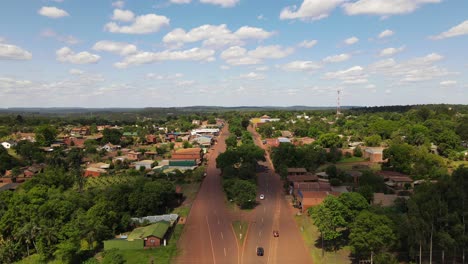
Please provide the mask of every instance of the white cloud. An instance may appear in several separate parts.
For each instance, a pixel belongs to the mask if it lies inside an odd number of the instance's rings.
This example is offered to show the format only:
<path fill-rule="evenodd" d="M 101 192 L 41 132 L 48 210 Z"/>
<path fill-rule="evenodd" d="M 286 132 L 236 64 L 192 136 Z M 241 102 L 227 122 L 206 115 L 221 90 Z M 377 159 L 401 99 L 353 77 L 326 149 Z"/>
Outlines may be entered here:
<path fill-rule="evenodd" d="M 262 14 L 261 14 L 257 16 L 257 19 L 260 20 L 266 20 L 266 17 Z"/>
<path fill-rule="evenodd" d="M 351 2 L 343 4 L 343 8 L 348 15 L 355 15 L 366 14 L 384 16 L 403 14 L 411 13 L 424 4 L 431 3 L 438 3 L 442 0 L 395 0 L 391 1 L 385 0 L 359 0 L 355 2 Z"/>
<path fill-rule="evenodd" d="M 393 34 L 394 36 L 394 32 L 391 30 L 387 29 L 383 31 L 378 35 L 379 40 L 380 39 L 392 36 Z"/>
<path fill-rule="evenodd" d="M 182 73 L 178 73 L 167 75 L 163 75 L 152 73 L 148 73 L 146 76 L 147 79 L 164 80 L 171 80 L 181 78 L 183 77 L 183 75 Z"/>
<path fill-rule="evenodd" d="M 194 28 L 187 32 L 183 29 L 177 28 L 173 30 L 164 36 L 163 42 L 167 44 L 174 44 L 178 47 L 182 47 L 184 43 L 191 43 L 201 41 L 203 41 L 203 46 L 213 48 L 221 48 L 227 46 L 240 46 L 245 44 L 244 41 L 249 39 L 260 40 L 268 38 L 272 36 L 275 32 L 268 32 L 261 28 L 245 26 L 241 27 L 235 32 L 231 32 L 225 24 L 215 25 L 207 24 Z"/>
<path fill-rule="evenodd" d="M 269 67 L 267 66 L 259 66 L 261 67 L 256 67 L 255 70 L 258 71 L 268 71 L 269 69 Z"/>
<path fill-rule="evenodd" d="M 300 45 L 297 46 L 305 48 L 311 48 L 315 46 L 318 42 L 317 40 L 313 40 L 307 41 L 309 40 L 305 40 L 298 44 Z"/>
<path fill-rule="evenodd" d="M 5 44 L 0 42 L 0 60 L 31 60 L 33 55 L 29 52 L 17 46 L 9 44 Z"/>
<path fill-rule="evenodd" d="M 193 48 L 188 50 L 175 51 L 171 51 L 167 50 L 160 52 L 139 52 L 125 57 L 123 61 L 115 64 L 114 66 L 118 68 L 125 68 L 131 65 L 136 65 L 147 64 L 162 61 L 212 61 L 215 51 L 210 49 Z"/>
<path fill-rule="evenodd" d="M 93 46 L 93 50 L 102 51 L 104 51 L 118 54 L 123 55 L 123 56 L 132 54 L 137 52 L 138 51 L 136 46 L 135 45 L 122 42 L 116 42 L 104 40 L 98 42 Z"/>
<path fill-rule="evenodd" d="M 249 55 L 259 59 L 278 59 L 283 58 L 293 53 L 295 49 L 291 48 L 283 48 L 279 45 L 271 45 L 269 46 L 258 46 L 256 49 L 249 51 Z"/>
<path fill-rule="evenodd" d="M 465 20 L 465 21 L 451 28 L 447 31 L 443 32 L 440 34 L 436 36 L 432 36 L 431 38 L 437 40 L 448 38 L 465 35 L 468 35 L 468 20 Z"/>
<path fill-rule="evenodd" d="M 440 84 L 442 86 L 452 86 L 457 84 L 457 81 L 451 80 L 444 80 L 446 81 L 441 81 Z"/>
<path fill-rule="evenodd" d="M 170 21 L 167 17 L 154 14 L 149 14 L 145 15 L 137 16 L 131 25 L 127 26 L 121 26 L 114 22 L 110 22 L 105 25 L 105 30 L 106 30 L 112 33 L 139 34 L 147 34 L 159 31 L 160 28 L 164 26 L 168 26 Z"/>
<path fill-rule="evenodd" d="M 125 22 L 129 22 L 133 21 L 135 17 L 133 12 L 128 10 L 115 9 L 113 13 L 112 20 L 115 20 Z"/>
<path fill-rule="evenodd" d="M 311 61 L 293 61 L 291 62 L 286 64 L 282 66 L 282 69 L 286 71 L 305 71 L 307 72 L 316 70 L 321 68 L 321 65 L 315 62 Z"/>
<path fill-rule="evenodd" d="M 364 72 L 364 68 L 360 66 L 354 66 L 350 68 L 345 70 L 344 70 L 333 72 L 329 72 L 325 73 L 324 78 L 329 80 L 333 80 L 334 79 L 339 80 L 344 84 L 351 84 L 349 85 L 358 84 L 363 84 L 368 82 L 367 77 L 369 76 Z"/>
<path fill-rule="evenodd" d="M 248 65 L 257 64 L 261 63 L 263 59 L 278 59 L 283 58 L 289 55 L 295 51 L 291 48 L 283 48 L 278 45 L 272 45 L 270 46 L 258 46 L 256 49 L 248 51 L 246 49 L 239 46 L 234 46 L 227 49 L 222 52 L 220 57 L 225 60 L 227 64 L 234 65 Z"/>
<path fill-rule="evenodd" d="M 240 78 L 244 79 L 253 80 L 261 80 L 265 79 L 265 75 L 256 73 L 255 72 L 251 72 L 247 74 L 242 74 L 241 73 Z"/>
<path fill-rule="evenodd" d="M 347 54 L 341 54 L 337 55 L 329 56 L 323 59 L 324 62 L 331 63 L 342 62 L 350 59 L 351 57 L 351 55 Z"/>
<path fill-rule="evenodd" d="M 266 31 L 261 28 L 246 26 L 242 26 L 244 27 L 239 28 L 234 34 L 241 39 L 266 39 L 272 36 L 275 33 Z"/>
<path fill-rule="evenodd" d="M 353 36 L 354 37 L 351 37 L 345 40 L 344 43 L 348 45 L 352 45 L 358 42 L 359 40 L 358 38 Z"/>
<path fill-rule="evenodd" d="M 69 72 L 71 75 L 80 75 L 84 74 L 84 71 L 77 69 L 70 69 Z"/>
<path fill-rule="evenodd" d="M 38 14 L 51 18 L 59 18 L 67 16 L 69 16 L 69 14 L 64 10 L 54 7 L 45 6 L 38 10 Z"/>
<path fill-rule="evenodd" d="M 403 51 L 406 48 L 403 46 L 399 47 L 401 48 L 397 48 L 389 47 L 391 48 L 386 48 L 380 51 L 379 56 L 383 57 L 386 56 L 392 56 Z"/>
<path fill-rule="evenodd" d="M 81 52 L 77 53 L 73 52 L 70 48 L 66 47 L 64 47 L 56 51 L 56 59 L 61 62 L 66 62 L 74 64 L 89 64 L 96 63 L 100 60 L 100 56 L 98 55 L 92 54 L 88 52 Z"/>
<path fill-rule="evenodd" d="M 454 74 L 443 68 L 439 67 L 433 64 L 443 59 L 443 56 L 436 53 L 432 53 L 422 57 L 418 57 L 399 63 L 393 59 L 387 59 L 375 62 L 369 66 L 371 72 L 384 75 L 390 78 L 398 80 L 400 82 L 417 82 L 431 80 L 435 78 Z"/>
<path fill-rule="evenodd" d="M 124 7 L 125 3 L 124 1 L 116 1 L 112 3 L 112 7 L 120 8 L 120 9 Z"/>
<path fill-rule="evenodd" d="M 201 3 L 211 4 L 216 5 L 218 5 L 224 8 L 230 7 L 234 7 L 239 1 L 240 0 L 200 0 Z"/>
<path fill-rule="evenodd" d="M 231 68 L 229 66 L 225 65 L 221 65 L 220 68 L 222 70 L 228 70 Z"/>
<path fill-rule="evenodd" d="M 196 82 L 193 80 L 183 80 L 181 81 L 176 81 L 175 84 L 177 86 L 182 86 L 182 87 L 186 86 L 190 86 L 195 84 Z"/>
<path fill-rule="evenodd" d="M 339 5 L 346 0 L 329 0 L 325 1 L 321 0 L 304 0 L 300 7 L 295 6 L 289 6 L 283 9 L 280 14 L 280 19 L 283 20 L 290 19 L 313 20 L 319 20 L 328 17 L 331 12 Z"/>
<path fill-rule="evenodd" d="M 178 4 L 187 4 L 191 2 L 191 0 L 170 0 L 171 3 Z"/>
<path fill-rule="evenodd" d="M 46 29 L 42 31 L 41 31 L 40 35 L 44 37 L 49 37 L 54 38 L 59 41 L 65 43 L 69 45 L 74 45 L 79 43 L 81 41 L 75 37 L 71 35 L 61 35 L 57 33 L 51 29 Z"/>

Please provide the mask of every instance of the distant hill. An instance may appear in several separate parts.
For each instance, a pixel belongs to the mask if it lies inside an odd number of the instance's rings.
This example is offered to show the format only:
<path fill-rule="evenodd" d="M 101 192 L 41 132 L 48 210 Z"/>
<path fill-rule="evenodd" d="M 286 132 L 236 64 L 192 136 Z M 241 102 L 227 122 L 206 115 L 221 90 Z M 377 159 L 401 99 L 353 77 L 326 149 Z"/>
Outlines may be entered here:
<path fill-rule="evenodd" d="M 118 113 L 127 112 L 125 113 L 134 112 L 188 112 L 214 112 L 237 111 L 257 111 L 280 110 L 298 111 L 317 110 L 331 110 L 337 108 L 333 106 L 289 106 L 285 107 L 275 106 L 239 106 L 233 107 L 211 106 L 189 106 L 187 107 L 158 107 L 136 108 L 91 108 L 69 107 L 63 107 L 41 108 L 37 107 L 25 108 L 18 107 L 10 108 L 0 108 L 0 113 L 25 114 L 55 114 L 59 115 L 64 114 L 75 114 L 98 113 Z M 343 106 L 342 109 L 350 109 L 358 106 Z"/>

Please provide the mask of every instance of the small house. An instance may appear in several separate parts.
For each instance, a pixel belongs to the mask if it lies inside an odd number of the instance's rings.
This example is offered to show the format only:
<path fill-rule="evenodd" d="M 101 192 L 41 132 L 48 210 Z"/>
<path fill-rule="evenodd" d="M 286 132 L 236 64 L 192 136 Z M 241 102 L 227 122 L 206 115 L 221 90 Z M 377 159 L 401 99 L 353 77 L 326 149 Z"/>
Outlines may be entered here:
<path fill-rule="evenodd" d="M 153 160 L 142 160 L 133 163 L 135 167 L 136 170 L 140 170 L 141 168 L 145 168 L 145 170 L 149 170 L 152 169 L 152 164 L 153 166 L 154 162 Z"/>
<path fill-rule="evenodd" d="M 365 159 L 369 159 L 370 162 L 379 163 L 379 162 L 383 162 L 383 152 L 384 148 L 382 147 L 366 147 L 363 152 L 363 156 Z"/>

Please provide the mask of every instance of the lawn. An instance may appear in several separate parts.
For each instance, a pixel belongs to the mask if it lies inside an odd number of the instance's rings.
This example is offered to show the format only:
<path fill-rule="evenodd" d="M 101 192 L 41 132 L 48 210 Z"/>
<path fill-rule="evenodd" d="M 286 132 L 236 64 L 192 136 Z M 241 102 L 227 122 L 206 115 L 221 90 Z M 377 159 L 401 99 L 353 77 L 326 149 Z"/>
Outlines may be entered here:
<path fill-rule="evenodd" d="M 13 157 L 17 159 L 21 159 L 20 158 L 14 149 L 11 148 L 7 150 L 8 154 Z"/>
<path fill-rule="evenodd" d="M 350 253 L 349 249 L 346 247 L 335 252 L 326 252 L 322 258 L 322 249 L 315 246 L 316 242 L 320 237 L 319 231 L 313 224 L 311 219 L 306 214 L 299 216 L 295 216 L 296 225 L 297 224 L 311 256 L 314 264 L 340 263 L 352 263 L 348 257 Z"/>

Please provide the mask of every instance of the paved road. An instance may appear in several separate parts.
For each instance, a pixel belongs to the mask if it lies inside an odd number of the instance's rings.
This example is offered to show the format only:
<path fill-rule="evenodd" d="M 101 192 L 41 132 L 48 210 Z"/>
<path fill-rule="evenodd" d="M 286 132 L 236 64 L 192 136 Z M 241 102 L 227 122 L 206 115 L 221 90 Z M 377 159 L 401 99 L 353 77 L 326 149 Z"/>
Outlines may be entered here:
<path fill-rule="evenodd" d="M 232 227 L 232 220 L 230 215 L 225 207 L 225 196 L 222 190 L 220 172 L 216 167 L 215 160 L 219 153 L 225 152 L 226 147 L 225 140 L 228 135 L 227 125 L 223 129 L 213 150 L 209 150 L 208 157 L 207 176 L 203 182 L 196 198 L 192 206 L 191 211 L 187 219 L 183 234 L 178 246 L 182 251 L 180 255 L 176 260 L 177 263 L 198 263 L 202 264 L 217 263 L 233 263 L 238 264 L 239 260 L 239 250 L 235 236 Z"/>
<path fill-rule="evenodd" d="M 259 173 L 259 194 L 265 194 L 265 200 L 258 200 L 259 204 L 252 212 L 253 216 L 250 219 L 251 223 L 241 255 L 241 263 L 249 264 L 252 263 L 294 263 L 300 264 L 313 263 L 293 218 L 292 212 L 282 193 L 282 186 L 279 175 L 275 173 L 269 156 L 267 154 L 267 161 L 259 164 L 268 166 L 268 171 L 264 173 Z M 249 131 L 254 135 L 254 140 L 257 145 L 264 148 L 259 135 L 254 130 L 249 127 Z M 265 255 L 261 257 L 256 256 L 256 246 L 264 247 Z M 279 230 L 280 236 L 276 238 L 273 235 L 273 230 Z"/>
<path fill-rule="evenodd" d="M 216 169 L 215 160 L 218 154 L 226 151 L 225 140 L 228 135 L 227 125 L 219 137 L 215 150 L 211 150 L 208 157 L 207 177 L 203 182 L 201 188 L 193 205 L 178 247 L 183 251 L 176 260 L 177 263 L 196 263 L 205 264 L 228 263 L 245 264 L 256 263 L 281 263 L 307 264 L 312 262 L 293 218 L 291 210 L 283 197 L 279 175 L 275 174 L 271 162 L 267 155 L 267 161 L 259 164 L 269 167 L 267 172 L 259 174 L 259 194 L 265 194 L 265 200 L 258 200 L 259 204 L 254 210 L 236 215 L 230 215 L 225 207 L 225 197 L 221 185 L 220 171 Z M 249 229 L 244 244 L 238 247 L 231 224 L 233 220 L 241 219 L 250 223 Z M 256 246 L 264 247 L 265 254 L 262 258 L 256 255 Z M 263 148 L 259 135 L 251 129 L 254 136 L 255 143 Z M 273 238 L 272 230 L 280 230 L 280 238 Z"/>

